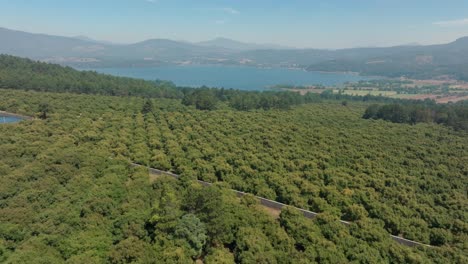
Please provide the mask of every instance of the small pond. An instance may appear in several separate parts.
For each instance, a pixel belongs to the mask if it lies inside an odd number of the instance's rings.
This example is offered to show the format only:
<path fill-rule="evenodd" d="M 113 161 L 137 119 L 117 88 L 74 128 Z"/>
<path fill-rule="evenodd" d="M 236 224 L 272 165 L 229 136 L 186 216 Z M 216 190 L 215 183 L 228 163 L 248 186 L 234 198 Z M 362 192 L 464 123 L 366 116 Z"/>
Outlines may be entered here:
<path fill-rule="evenodd" d="M 10 123 L 14 123 L 18 122 L 22 120 L 22 118 L 10 116 L 1 115 L 0 113 L 0 124 Z"/>

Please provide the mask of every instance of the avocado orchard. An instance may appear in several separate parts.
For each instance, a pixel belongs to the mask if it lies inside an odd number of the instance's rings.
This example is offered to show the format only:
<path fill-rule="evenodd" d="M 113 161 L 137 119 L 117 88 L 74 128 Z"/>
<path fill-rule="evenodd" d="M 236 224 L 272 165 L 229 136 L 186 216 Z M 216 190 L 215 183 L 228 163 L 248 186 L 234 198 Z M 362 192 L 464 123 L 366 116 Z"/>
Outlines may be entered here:
<path fill-rule="evenodd" d="M 200 111 L 191 106 L 184 106 L 179 99 L 154 99 L 1 90 L 0 110 L 41 116 L 41 104 L 48 103 L 48 112 L 46 120 L 25 121 L 12 125 L 0 126 L 0 261 L 7 263 L 29 262 L 58 263 L 132 263 L 193 263 L 197 258 L 209 263 L 332 263 L 355 262 L 384 263 L 462 263 L 467 261 L 465 243 L 468 231 L 465 209 L 468 159 L 466 133 L 435 124 L 396 124 L 379 120 L 361 119 L 368 104 L 351 102 L 345 107 L 339 102 L 325 102 L 298 106 L 288 110 L 272 110 L 236 111 L 226 108 L 210 111 Z M 247 197 L 240 200 L 227 191 L 226 186 L 323 213 L 313 221 L 306 219 L 293 209 L 284 210 L 279 219 L 273 219 Z M 129 160 L 182 174 L 182 182 L 162 177 L 150 184 L 147 171 L 129 166 Z M 439 246 L 432 248 L 408 248 L 390 241 L 388 233 Z M 196 178 L 211 182 L 220 182 L 211 187 L 202 188 L 190 180 Z M 349 228 L 338 223 L 339 218 L 355 221 Z"/>

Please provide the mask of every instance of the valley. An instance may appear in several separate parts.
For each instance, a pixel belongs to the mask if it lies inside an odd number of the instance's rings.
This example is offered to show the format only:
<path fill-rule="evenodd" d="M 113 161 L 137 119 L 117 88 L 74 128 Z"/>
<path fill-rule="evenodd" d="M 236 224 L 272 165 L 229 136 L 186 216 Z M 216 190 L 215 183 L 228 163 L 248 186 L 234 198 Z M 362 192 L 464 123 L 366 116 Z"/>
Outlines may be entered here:
<path fill-rule="evenodd" d="M 468 4 L 467 0 L 435 1 L 343 1 L 272 0 L 268 1 L 158 0 L 0 1 L 0 264 L 407 264 L 468 264 Z"/>

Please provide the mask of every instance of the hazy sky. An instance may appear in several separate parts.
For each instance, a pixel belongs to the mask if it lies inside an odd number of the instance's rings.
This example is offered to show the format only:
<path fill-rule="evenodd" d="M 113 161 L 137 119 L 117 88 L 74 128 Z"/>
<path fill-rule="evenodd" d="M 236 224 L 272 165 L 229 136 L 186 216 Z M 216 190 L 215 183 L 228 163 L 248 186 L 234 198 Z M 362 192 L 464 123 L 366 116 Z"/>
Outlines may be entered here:
<path fill-rule="evenodd" d="M 459 37 L 468 35 L 468 0 L 310 0 L 124 0 L 0 0 L 0 27 L 15 29 L 31 32 L 70 36 L 83 35 L 98 39 L 124 43 L 135 42 L 150 38 L 166 38 L 191 41 L 200 41 L 220 37 L 225 37 L 248 42 L 281 44 L 295 47 L 336 48 L 367 46 L 385 46 L 418 42 L 422 44 L 450 42 Z"/>

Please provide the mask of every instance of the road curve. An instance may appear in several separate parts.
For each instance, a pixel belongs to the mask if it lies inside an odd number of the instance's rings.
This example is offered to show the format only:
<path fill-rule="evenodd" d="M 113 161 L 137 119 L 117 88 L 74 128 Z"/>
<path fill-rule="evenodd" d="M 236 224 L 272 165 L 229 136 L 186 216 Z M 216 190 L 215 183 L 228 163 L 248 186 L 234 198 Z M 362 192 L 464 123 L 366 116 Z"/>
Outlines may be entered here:
<path fill-rule="evenodd" d="M 260 202 L 260 204 L 271 209 L 280 210 L 284 207 L 288 206 L 296 209 L 303 213 L 304 217 L 312 219 L 318 215 L 318 213 L 288 205 L 278 202 L 261 197 L 255 196 Z M 431 247 L 433 246 L 406 239 L 398 236 L 390 235 L 391 238 L 398 243 L 407 246 L 414 247 L 418 246 Z M 148 169 L 149 173 L 156 175 L 164 175 L 173 177 L 179 179 L 181 176 L 170 172 L 160 170 L 135 163 L 131 163 L 132 166 L 137 167 L 143 167 Z M 236 190 L 231 189 L 237 196 L 241 197 L 248 194 L 244 192 Z M 213 184 L 208 182 L 197 180 L 201 185 L 206 186 L 210 186 Z M 341 223 L 345 225 L 350 225 L 351 222 L 340 220 Z"/>

